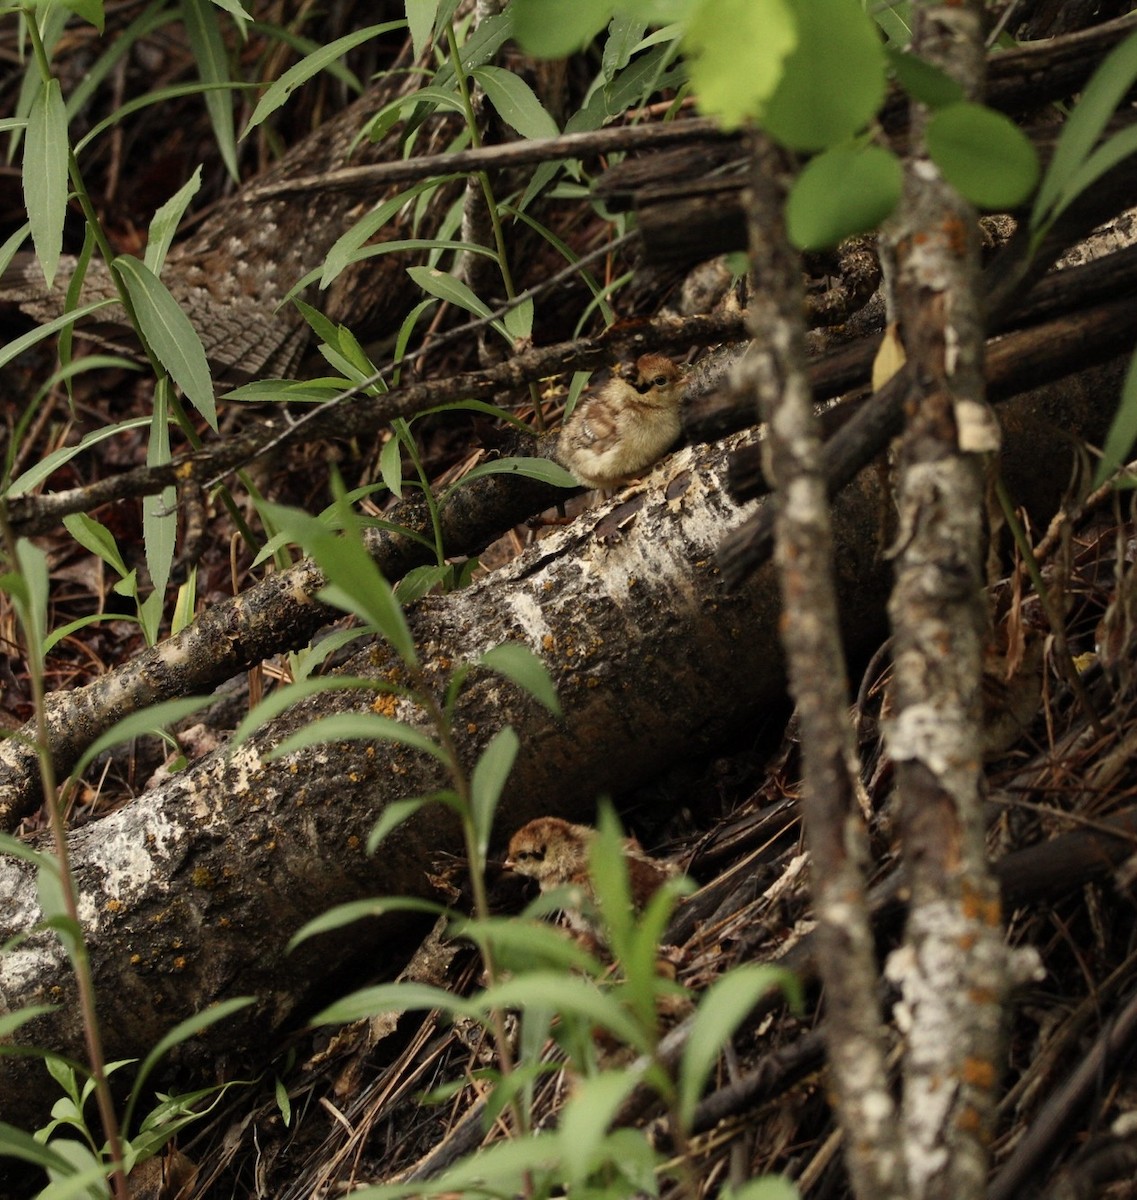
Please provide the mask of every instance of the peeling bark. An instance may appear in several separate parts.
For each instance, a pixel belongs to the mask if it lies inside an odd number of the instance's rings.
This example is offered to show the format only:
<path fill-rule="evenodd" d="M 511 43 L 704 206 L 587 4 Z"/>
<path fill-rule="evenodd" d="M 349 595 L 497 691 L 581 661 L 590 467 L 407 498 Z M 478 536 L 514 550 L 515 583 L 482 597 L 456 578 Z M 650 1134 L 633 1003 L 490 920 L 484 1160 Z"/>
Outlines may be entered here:
<path fill-rule="evenodd" d="M 833 576 L 833 541 L 819 421 L 811 403 L 801 311 L 801 267 L 788 242 L 782 222 L 784 160 L 765 139 L 756 135 L 749 193 L 751 261 L 757 285 L 750 305 L 754 343 L 744 361 L 769 432 L 763 444 L 765 472 L 776 490 L 776 561 L 784 608 L 781 631 L 801 734 L 803 766 L 802 810 L 811 857 L 811 888 L 818 920 L 816 961 L 825 993 L 825 1040 L 854 1195 L 875 1200 L 905 1196 L 904 1179 L 886 1060 L 888 1040 L 879 1009 L 875 950 L 866 894 L 867 833 L 856 795 L 861 773 L 848 714 L 850 697 L 839 630 L 839 610 Z"/>
<path fill-rule="evenodd" d="M 1002 1006 L 1009 986 L 998 890 L 987 863 L 982 805 L 982 669 L 987 620 L 984 596 L 985 454 L 999 450 L 1000 428 L 985 396 L 977 213 L 941 177 L 922 143 L 928 112 L 914 104 L 912 155 L 907 165 L 904 200 L 888 234 L 895 260 L 896 313 L 911 369 L 906 422 L 899 458 L 896 582 L 888 608 L 894 635 L 893 713 L 885 740 L 894 762 L 912 901 L 903 947 L 889 958 L 889 974 L 902 993 L 895 1013 L 908 1042 L 903 1072 L 903 1139 L 910 1197 L 960 1200 L 984 1195 L 1001 1057 Z M 981 89 L 984 57 L 979 5 L 915 5 L 914 49 L 976 96 Z"/>

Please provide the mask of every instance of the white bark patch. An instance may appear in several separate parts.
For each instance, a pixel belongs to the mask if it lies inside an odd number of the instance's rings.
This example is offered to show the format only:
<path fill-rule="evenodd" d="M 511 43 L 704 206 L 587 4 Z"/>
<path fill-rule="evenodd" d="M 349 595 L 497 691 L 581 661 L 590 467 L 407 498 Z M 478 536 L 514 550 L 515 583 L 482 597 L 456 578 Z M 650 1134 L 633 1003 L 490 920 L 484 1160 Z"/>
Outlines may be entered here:
<path fill-rule="evenodd" d="M 967 728 L 959 718 L 953 720 L 941 708 L 930 702 L 911 704 L 884 725 L 885 742 L 894 761 L 918 761 L 923 763 L 958 802 L 963 803 L 974 795 L 975 777 L 979 764 L 975 757 L 966 753 Z"/>

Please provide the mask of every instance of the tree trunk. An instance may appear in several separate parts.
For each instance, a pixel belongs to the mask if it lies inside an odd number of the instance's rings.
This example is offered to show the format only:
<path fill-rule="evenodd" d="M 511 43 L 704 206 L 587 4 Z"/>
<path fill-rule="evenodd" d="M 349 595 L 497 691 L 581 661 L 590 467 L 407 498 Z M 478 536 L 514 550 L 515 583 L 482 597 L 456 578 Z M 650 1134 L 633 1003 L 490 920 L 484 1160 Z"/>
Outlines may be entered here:
<path fill-rule="evenodd" d="M 358 691 L 323 695 L 295 707 L 236 752 L 211 756 L 112 815 L 74 832 L 71 847 L 109 1059 L 139 1056 L 179 1019 L 229 995 L 254 994 L 259 1003 L 197 1040 L 181 1055 L 235 1053 L 237 1072 L 264 1060 L 282 1023 L 327 990 L 397 969 L 391 942 L 406 925 L 390 919 L 323 936 L 286 955 L 285 945 L 302 923 L 338 902 L 373 894 L 426 894 L 433 859 L 460 846 L 449 815 L 432 806 L 394 832 L 374 860 L 364 852 L 367 833 L 387 803 L 438 787 L 434 761 L 402 746 L 352 742 L 264 761 L 271 746 L 318 716 L 368 704 Z M 714 557 L 723 537 L 745 514 L 724 495 L 725 455 L 744 435 L 721 447 L 691 447 L 667 459 L 640 489 L 590 511 L 467 591 L 420 602 L 408 616 L 428 674 L 441 687 L 449 670 L 506 640 L 521 641 L 541 656 L 556 682 L 565 715 L 561 722 L 494 675 L 476 673 L 458 707 L 456 730 L 470 759 L 505 722 L 517 728 L 522 748 L 498 813 L 497 838 L 541 812 L 588 818 L 598 793 L 620 794 L 682 761 L 705 758 L 783 695 L 776 586 L 768 567 L 733 594 L 723 588 Z M 887 582 L 884 474 L 872 468 L 847 489 L 835 506 L 834 531 L 843 633 L 853 653 L 879 639 Z M 1064 431 L 1099 438 L 1117 395 L 1120 365 L 1021 398 L 1007 422 L 1010 464 L 1027 428 L 1032 450 L 1008 484 L 1044 485 L 1052 509 L 1069 474 L 1070 444 L 1056 432 L 1043 447 L 1038 435 L 1056 419 Z M 0 958 L 0 1012 L 50 999 L 59 1009 L 22 1028 L 19 1039 L 81 1057 L 81 1028 L 70 971 L 54 935 L 40 931 Z M 25 1126 L 57 1093 L 36 1059 L 0 1057 L 0 1118 Z M 0 944 L 31 929 L 40 917 L 31 867 L 22 860 L 0 859 Z M 374 643 L 347 664 L 344 672 L 381 678 L 397 669 L 394 654 Z M 359 978 L 334 979 L 347 963 Z"/>

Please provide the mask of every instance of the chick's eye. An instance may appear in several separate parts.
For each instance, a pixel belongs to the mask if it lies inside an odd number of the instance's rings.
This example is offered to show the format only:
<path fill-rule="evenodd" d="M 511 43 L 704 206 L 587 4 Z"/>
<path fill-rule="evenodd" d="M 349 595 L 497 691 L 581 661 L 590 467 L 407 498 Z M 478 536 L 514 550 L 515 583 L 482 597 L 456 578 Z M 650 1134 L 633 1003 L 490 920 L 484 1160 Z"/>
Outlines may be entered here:
<path fill-rule="evenodd" d="M 666 385 L 668 381 L 666 376 L 658 375 L 652 381 L 655 386 L 662 386 Z"/>

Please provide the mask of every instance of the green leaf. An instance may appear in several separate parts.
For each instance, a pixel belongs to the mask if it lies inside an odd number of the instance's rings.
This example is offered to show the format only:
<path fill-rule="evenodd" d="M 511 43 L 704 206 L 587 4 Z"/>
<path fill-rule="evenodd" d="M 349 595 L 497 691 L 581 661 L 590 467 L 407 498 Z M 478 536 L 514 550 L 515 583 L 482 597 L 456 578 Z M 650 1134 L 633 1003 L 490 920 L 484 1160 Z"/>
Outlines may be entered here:
<path fill-rule="evenodd" d="M 801 1193 L 790 1180 L 781 1176 L 767 1175 L 750 1179 L 738 1188 L 729 1187 L 720 1192 L 721 1200 L 801 1200 Z"/>
<path fill-rule="evenodd" d="M 13 1011 L 0 1014 L 0 1040 L 6 1040 L 22 1026 L 40 1016 L 57 1010 L 58 1005 L 41 1004 L 27 1006 Z"/>
<path fill-rule="evenodd" d="M 517 341 L 523 341 L 531 338 L 532 334 L 534 314 L 534 304 L 532 298 L 528 298 L 521 303 L 507 310 L 503 318 L 505 327 L 511 338 Z"/>
<path fill-rule="evenodd" d="M 886 87 L 885 56 L 876 28 L 857 0 L 787 0 L 796 20 L 797 44 L 785 61 L 782 77 L 759 120 L 765 130 L 782 143 L 796 150 L 820 150 L 839 143 L 861 130 L 873 119 L 883 100 Z M 744 64 L 745 55 L 736 55 Z"/>
<path fill-rule="evenodd" d="M 1130 361 L 1122 388 L 1117 409 L 1106 437 L 1102 458 L 1095 472 L 1092 489 L 1096 489 L 1127 460 L 1137 439 L 1137 354 Z"/>
<path fill-rule="evenodd" d="M 360 990 L 345 997 L 324 1009 L 311 1020 L 311 1025 L 343 1024 L 375 1016 L 383 1013 L 438 1009 L 451 1014 L 475 1017 L 479 1016 L 479 1006 L 444 989 L 410 982 L 382 984 Z M 414 1190 L 422 1188 L 420 1183 Z"/>
<path fill-rule="evenodd" d="M 54 1146 L 45 1146 L 29 1134 L 5 1122 L 0 1121 L 0 1155 L 20 1159 L 48 1170 L 57 1171 L 62 1175 L 69 1174 L 71 1170 L 70 1163 L 55 1150 Z"/>
<path fill-rule="evenodd" d="M 431 803 L 443 803 L 454 808 L 458 807 L 457 795 L 452 791 L 443 789 L 426 796 L 404 799 L 388 803 L 382 815 L 369 833 L 366 846 L 368 855 L 374 854 L 380 844 L 392 831 L 411 817 L 422 807 Z"/>
<path fill-rule="evenodd" d="M 480 317 L 490 317 L 492 313 L 489 307 L 480 300 L 466 284 L 445 272 L 431 267 L 418 266 L 406 268 L 408 274 L 426 292 Z M 504 326 L 499 322 L 495 322 L 495 327 L 499 327 L 499 331 L 504 332 Z"/>
<path fill-rule="evenodd" d="M 25 605 L 17 605 L 26 636 L 29 640 L 31 653 L 37 657 L 41 655 L 46 631 L 49 584 L 49 576 L 46 553 L 29 540 L 21 538 L 16 542 L 16 565 L 24 583 Z"/>
<path fill-rule="evenodd" d="M 148 642 L 154 645 L 158 639 L 158 629 L 164 604 L 164 597 L 175 554 L 178 516 L 176 487 L 167 485 L 161 492 L 143 497 L 143 530 L 146 561 L 154 594 L 159 598 L 153 602 L 151 612 L 141 613 Z M 161 378 L 156 386 L 150 434 L 147 444 L 147 466 L 157 468 L 168 464 L 172 457 L 169 440 L 169 411 L 171 386 L 168 379 Z"/>
<path fill-rule="evenodd" d="M 453 578 L 453 566 L 444 563 L 416 567 L 407 572 L 395 587 L 395 594 L 400 604 L 405 607 L 414 603 L 440 584 L 445 584 Z"/>
<path fill-rule="evenodd" d="M 74 513 L 63 516 L 63 524 L 74 539 L 86 549 L 112 568 L 121 577 L 125 577 L 129 572 L 113 536 L 108 529 L 95 519 L 84 513 Z"/>
<path fill-rule="evenodd" d="M 786 970 L 768 965 L 747 964 L 732 969 L 711 986 L 700 1001 L 683 1054 L 679 1074 L 679 1119 L 688 1128 L 708 1077 L 724 1046 L 764 994 L 776 986 L 795 996 L 800 995 L 800 982 Z"/>
<path fill-rule="evenodd" d="M 563 930 L 544 921 L 508 916 L 455 922 L 453 935 L 470 939 L 479 945 L 492 947 L 495 963 L 501 968 L 518 973 L 535 969 L 550 969 L 575 972 L 598 979 L 606 970 L 599 960 Z"/>
<path fill-rule="evenodd" d="M 76 777 L 80 776 L 93 761 L 106 750 L 140 735 L 151 734 L 169 724 L 173 724 L 215 702 L 215 696 L 197 696 L 167 700 L 131 714 L 118 721 L 90 745 L 80 758 L 72 773 Z"/>
<path fill-rule="evenodd" d="M 574 1014 L 605 1028 L 626 1045 L 640 1052 L 647 1052 L 650 1048 L 643 1030 L 611 994 L 604 992 L 588 981 L 556 971 L 535 971 L 498 983 L 474 999 L 478 1006 L 484 1012 L 503 1008 L 548 1007 L 562 1014 Z"/>
<path fill-rule="evenodd" d="M 100 34 L 104 33 L 105 19 L 103 0 L 61 0 L 66 8 L 95 27 Z"/>
<path fill-rule="evenodd" d="M 396 20 L 374 25 L 334 40 L 308 55 L 288 70 L 265 91 L 241 135 L 241 140 L 287 101 L 295 90 L 305 82 L 340 58 L 353 48 L 394 29 L 406 27 L 406 20 Z"/>
<path fill-rule="evenodd" d="M 579 1081 L 560 1115 L 558 1135 L 562 1145 L 561 1156 L 566 1168 L 569 1191 L 583 1186 L 589 1177 L 606 1158 L 603 1145 L 609 1126 L 623 1103 L 640 1082 L 639 1073 L 631 1070 L 606 1071 L 597 1076 Z"/>
<path fill-rule="evenodd" d="M 73 324 L 82 318 L 117 302 L 108 298 L 93 302 L 81 308 L 67 312 L 42 325 L 37 326 L 27 333 L 4 344 L 0 349 L 0 369 L 12 361 L 29 348 L 51 336 L 56 332 Z"/>
<path fill-rule="evenodd" d="M 381 477 L 388 488 L 397 498 L 402 499 L 403 492 L 402 475 L 402 445 L 398 436 L 392 436 L 385 444 L 380 454 L 379 464 Z"/>
<path fill-rule="evenodd" d="M 965 96 L 961 85 L 944 72 L 914 54 L 886 47 L 887 62 L 905 91 L 914 99 L 933 109 L 964 100 Z"/>
<path fill-rule="evenodd" d="M 701 110 L 716 117 L 725 130 L 735 129 L 748 119 L 758 117 L 779 85 L 799 35 L 788 0 L 701 0 L 691 16 L 683 42 L 691 53 L 690 72 Z"/>
<path fill-rule="evenodd" d="M 1050 214 L 1049 210 L 1093 150 L 1113 114 L 1137 78 L 1137 32 L 1131 34 L 1108 54 L 1089 81 L 1065 123 L 1050 163 L 1035 200 L 1031 216 L 1031 227 L 1036 230 Z"/>
<path fill-rule="evenodd" d="M 233 732 L 228 745 L 230 751 L 238 747 L 259 728 L 273 720 L 290 707 L 314 695 L 335 690 L 356 690 L 377 691 L 374 681 L 359 677 L 333 675 L 298 681 L 279 687 L 260 701 L 241 721 Z"/>
<path fill-rule="evenodd" d="M 407 22 L 411 33 L 414 59 L 421 59 L 427 44 L 434 32 L 434 24 L 438 6 L 438 0 L 406 0 L 405 7 Z"/>
<path fill-rule="evenodd" d="M 497 474 L 515 474 L 530 478 L 558 487 L 579 488 L 579 483 L 567 470 L 551 460 L 539 457 L 505 457 L 479 464 L 446 489 L 441 499 L 445 501 L 456 489 L 480 477 Z"/>
<path fill-rule="evenodd" d="M 267 757 L 270 761 L 302 749 L 342 740 L 380 740 L 394 742 L 426 753 L 440 761 L 445 761 L 445 756 L 437 744 L 425 734 L 401 722 L 374 713 L 339 713 L 317 720 L 297 731 L 275 746 Z"/>
<path fill-rule="evenodd" d="M 188 318 L 165 286 L 144 263 L 129 255 L 119 255 L 113 264 L 133 302 L 143 336 L 161 363 L 213 430 L 217 431 L 217 418 L 209 366 L 199 336 Z"/>
<path fill-rule="evenodd" d="M 603 49 L 601 72 L 605 83 L 611 83 L 617 72 L 626 67 L 644 34 L 646 27 L 645 21 L 639 17 L 617 13 L 608 25 L 608 35 Z"/>
<path fill-rule="evenodd" d="M 381 917 L 394 912 L 415 912 L 440 916 L 447 915 L 449 910 L 439 904 L 410 897 L 383 897 L 358 900 L 335 906 L 304 924 L 301 928 L 289 941 L 287 948 L 289 953 L 311 937 L 337 930 L 363 919 Z"/>
<path fill-rule="evenodd" d="M 471 776 L 471 789 L 472 819 L 475 831 L 478 862 L 470 865 L 472 870 L 483 870 L 495 811 L 519 750 L 520 740 L 512 727 L 506 726 L 497 733 L 479 756 Z"/>
<path fill-rule="evenodd" d="M 200 188 L 202 167 L 198 165 L 190 179 L 164 204 L 157 209 L 150 223 L 147 246 L 144 258 L 145 265 L 155 274 L 159 274 L 179 224 L 189 204 Z"/>
<path fill-rule="evenodd" d="M 870 9 L 872 16 L 886 36 L 891 44 L 902 47 L 906 46 L 912 41 L 912 29 L 911 4 L 910 0 L 887 0 L 882 4 L 873 4 Z"/>
<path fill-rule="evenodd" d="M 214 135 L 214 140 L 231 179 L 239 183 L 235 130 L 231 96 L 227 88 L 232 82 L 225 44 L 223 40 L 215 7 L 209 0 L 181 0 L 181 9 L 186 32 L 202 83 L 215 86 L 203 94 Z"/>
<path fill-rule="evenodd" d="M 487 97 L 502 120 L 525 139 L 554 138 L 560 131 L 552 116 L 548 113 L 530 87 L 517 74 L 496 66 L 484 66 L 473 69 L 472 75 L 482 87 Z"/>
<path fill-rule="evenodd" d="M 1131 126 L 1118 132 L 1097 148 L 1075 172 L 1056 200 L 1047 218 L 1048 223 L 1056 220 L 1075 199 L 1095 183 L 1107 172 L 1137 151 L 1137 128 Z"/>
<path fill-rule="evenodd" d="M 824 152 L 809 163 L 795 180 L 787 199 L 785 214 L 788 235 L 793 244 L 803 250 L 819 249 L 835 245 L 845 238 L 875 229 L 894 209 L 901 195 L 903 174 L 900 162 L 891 151 L 873 144 L 857 149 L 838 147 Z"/>
<path fill-rule="evenodd" d="M 358 534 L 357 521 L 348 504 L 337 501 L 335 512 L 342 527 L 349 531 L 349 535 L 338 536 L 326 524 L 306 514 L 281 506 L 265 504 L 264 510 L 276 523 L 280 532 L 301 545 L 323 570 L 330 584 L 319 593 L 321 599 L 358 615 L 382 633 L 407 665 L 417 664 L 417 655 L 409 628 L 391 587 L 368 554 Z"/>
<path fill-rule="evenodd" d="M 163 1036 L 145 1057 L 132 1084 L 131 1093 L 123 1121 L 123 1129 L 129 1131 L 135 1106 L 143 1091 L 144 1084 L 153 1069 L 170 1050 L 206 1029 L 211 1027 L 255 1002 L 256 996 L 238 996 L 219 1002 L 204 1009 L 179 1022 Z"/>
<path fill-rule="evenodd" d="M 37 257 L 49 288 L 53 285 L 60 257 L 68 193 L 68 149 L 66 112 L 58 79 L 52 78 L 41 84 L 28 113 L 22 176 L 24 198 Z"/>
<path fill-rule="evenodd" d="M 539 58 L 563 58 L 588 44 L 605 26 L 612 17 L 614 6 L 611 0 L 514 0 L 512 6 L 515 39 L 527 52 Z"/>
<path fill-rule="evenodd" d="M 488 651 L 477 660 L 477 664 L 501 675 L 526 691 L 555 716 L 561 716 L 562 712 L 552 679 L 544 663 L 528 647 L 516 642 L 506 642 Z"/>
<path fill-rule="evenodd" d="M 1038 181 L 1039 168 L 1037 154 L 1028 138 L 1005 116 L 981 105 L 961 101 L 937 110 L 929 122 L 926 133 L 928 151 L 947 181 L 970 201 L 980 207 L 996 210 L 1010 209 L 1022 204 L 1030 195 Z"/>

